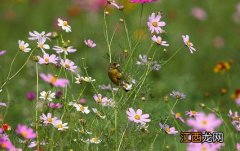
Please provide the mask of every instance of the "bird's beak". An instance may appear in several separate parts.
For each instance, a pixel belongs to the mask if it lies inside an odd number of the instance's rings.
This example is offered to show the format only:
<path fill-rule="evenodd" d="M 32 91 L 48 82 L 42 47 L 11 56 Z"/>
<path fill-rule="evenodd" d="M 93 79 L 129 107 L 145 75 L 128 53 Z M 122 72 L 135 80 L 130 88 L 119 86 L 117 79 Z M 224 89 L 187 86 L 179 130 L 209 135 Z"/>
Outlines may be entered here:
<path fill-rule="evenodd" d="M 120 67 L 120 64 L 116 64 L 116 67 Z"/>

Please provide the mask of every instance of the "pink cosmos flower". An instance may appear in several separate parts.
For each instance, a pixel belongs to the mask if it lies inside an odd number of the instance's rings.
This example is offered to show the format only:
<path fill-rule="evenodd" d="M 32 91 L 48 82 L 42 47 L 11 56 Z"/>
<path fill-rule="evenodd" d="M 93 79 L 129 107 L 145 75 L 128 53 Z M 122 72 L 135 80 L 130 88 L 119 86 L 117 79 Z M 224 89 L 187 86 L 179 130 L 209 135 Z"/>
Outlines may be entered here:
<path fill-rule="evenodd" d="M 45 124 L 47 125 L 48 124 L 53 124 L 53 121 L 54 123 L 57 119 L 57 117 L 52 117 L 52 113 L 48 113 L 47 115 L 43 114 L 40 116 L 41 121 Z"/>
<path fill-rule="evenodd" d="M 89 48 L 93 48 L 97 46 L 96 45 L 91 39 L 87 39 L 89 40 L 84 40 L 85 45 L 89 47 Z"/>
<path fill-rule="evenodd" d="M 46 82 L 51 84 L 52 85 L 56 87 L 66 87 L 68 85 L 69 81 L 67 79 L 59 78 L 56 77 L 50 74 L 47 74 L 47 75 L 43 73 L 40 73 L 40 77 Z"/>
<path fill-rule="evenodd" d="M 203 9 L 199 7 L 196 7 L 192 9 L 192 16 L 198 20 L 202 21 L 206 20 L 207 16 L 207 15 L 204 9 Z"/>
<path fill-rule="evenodd" d="M 189 39 L 189 35 L 184 35 L 186 36 L 182 35 L 183 41 L 185 45 L 189 48 L 191 54 L 192 53 L 195 51 L 197 50 L 193 47 L 193 43 L 191 43 Z"/>
<path fill-rule="evenodd" d="M 28 139 L 32 139 L 36 138 L 36 134 L 33 130 L 33 129 L 28 127 L 25 125 L 20 124 L 17 126 L 16 133 L 22 136 L 23 138 Z"/>
<path fill-rule="evenodd" d="M 73 53 L 77 51 L 76 49 L 75 49 L 71 46 L 65 47 L 67 48 L 63 47 L 55 46 L 54 45 L 53 50 L 56 50 L 57 53 L 63 53 L 67 55 L 69 54 L 67 53 Z"/>
<path fill-rule="evenodd" d="M 165 22 L 161 21 L 160 22 L 161 17 L 162 17 L 160 13 L 157 14 L 157 15 L 154 13 L 152 13 L 149 18 L 149 21 L 147 23 L 149 28 L 151 32 L 152 33 L 156 32 L 157 34 L 162 33 L 165 31 L 160 27 L 164 27 L 166 24 Z"/>
<path fill-rule="evenodd" d="M 240 151 L 240 143 L 237 143 L 236 145 L 237 151 Z"/>
<path fill-rule="evenodd" d="M 38 57 L 38 63 L 41 64 L 49 64 L 50 63 L 57 64 L 58 58 L 55 54 L 50 55 L 46 53 L 45 53 L 42 58 L 39 56 Z"/>
<path fill-rule="evenodd" d="M 130 0 L 131 3 L 141 3 L 141 4 L 145 3 L 156 2 L 158 0 Z"/>
<path fill-rule="evenodd" d="M 191 118 L 187 120 L 187 125 L 192 127 L 193 128 L 197 130 L 204 131 L 212 131 L 214 130 L 222 124 L 222 120 L 216 117 L 215 114 L 211 113 L 207 115 L 204 114 L 206 113 L 200 112 L 196 118 Z"/>
<path fill-rule="evenodd" d="M 78 67 L 74 65 L 76 64 L 72 61 L 68 59 L 64 60 L 62 58 L 60 65 L 61 64 L 63 68 L 64 66 L 64 68 L 73 72 L 75 72 L 75 71 L 77 68 Z"/>
<path fill-rule="evenodd" d="M 126 112 L 128 116 L 128 118 L 129 120 L 134 122 L 137 123 L 145 124 L 151 121 L 151 119 L 149 119 L 149 114 L 142 114 L 142 110 L 141 109 L 137 109 L 136 113 L 135 110 L 133 108 L 129 108 Z"/>
<path fill-rule="evenodd" d="M 168 134 L 173 134 L 174 135 L 178 133 L 178 131 L 174 128 L 176 127 L 170 127 L 169 125 L 165 124 L 159 123 L 161 129 L 162 129 Z"/>
<path fill-rule="evenodd" d="M 225 145 L 221 143 L 188 143 L 187 150 L 188 151 L 219 151 L 222 147 L 223 146 Z"/>
<path fill-rule="evenodd" d="M 96 102 L 104 106 L 109 106 L 113 107 L 115 104 L 112 100 L 106 97 L 104 97 L 100 94 L 95 94 L 93 97 Z"/>
<path fill-rule="evenodd" d="M 0 56 L 4 55 L 6 52 L 5 50 L 0 50 Z"/>
<path fill-rule="evenodd" d="M 4 135 L 3 134 L 0 138 L 0 147 L 3 149 L 10 150 L 14 148 L 15 148 L 9 139 L 8 136 Z"/>
<path fill-rule="evenodd" d="M 163 41 L 161 37 L 159 36 L 154 35 L 152 38 L 152 41 L 156 42 L 158 45 L 167 46 L 168 46 L 170 45 L 166 42 L 168 41 Z"/>
<path fill-rule="evenodd" d="M 60 103 L 55 103 L 51 102 L 47 105 L 51 108 L 54 109 L 58 109 L 62 107 L 63 105 Z"/>

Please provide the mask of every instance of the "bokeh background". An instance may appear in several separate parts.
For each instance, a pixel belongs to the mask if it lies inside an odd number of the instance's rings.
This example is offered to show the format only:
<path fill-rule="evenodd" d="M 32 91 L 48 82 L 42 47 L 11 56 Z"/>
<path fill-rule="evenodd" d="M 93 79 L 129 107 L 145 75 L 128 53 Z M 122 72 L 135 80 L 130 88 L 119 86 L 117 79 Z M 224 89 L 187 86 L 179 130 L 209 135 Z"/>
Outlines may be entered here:
<path fill-rule="evenodd" d="M 138 58 L 138 54 L 145 54 L 151 42 L 151 35 L 147 27 L 148 16 L 153 12 L 163 11 L 163 19 L 166 23 L 164 38 L 169 42 L 170 46 L 164 51 L 160 46 L 156 52 L 156 59 L 160 62 L 169 58 L 178 48 L 183 47 L 179 53 L 167 64 L 158 71 L 151 73 L 145 85 L 146 89 L 141 94 L 140 99 L 143 95 L 148 105 L 141 105 L 146 111 L 158 115 L 166 114 L 167 110 L 163 106 L 163 97 L 173 90 L 178 90 L 187 94 L 187 100 L 179 104 L 176 110 L 182 113 L 187 110 L 191 109 L 200 110 L 199 104 L 203 103 L 212 108 L 217 108 L 223 111 L 225 118 L 229 109 L 235 110 L 239 109 L 234 101 L 231 97 L 235 90 L 239 88 L 239 84 L 240 80 L 239 76 L 240 40 L 240 10 L 239 1 L 235 0 L 224 2 L 217 0 L 160 0 L 156 3 L 144 4 L 142 15 L 141 27 L 139 24 L 140 20 L 141 8 L 141 4 L 132 4 L 125 0 L 117 0 L 115 1 L 126 6 L 123 13 L 113 8 L 108 8 L 110 14 L 107 18 L 110 34 L 118 26 L 113 42 L 112 51 L 117 61 L 124 65 L 124 61 L 120 59 L 128 51 L 128 46 L 123 25 L 119 20 L 124 14 L 132 42 L 136 41 L 138 33 L 145 34 L 142 39 L 132 60 L 132 65 Z M 107 84 L 111 81 L 107 78 L 108 61 L 106 58 L 107 48 L 106 40 L 104 38 L 104 24 L 103 20 L 104 6 L 96 0 L 0 0 L 0 49 L 8 51 L 5 55 L 0 57 L 0 82 L 3 83 L 6 78 L 11 61 L 18 49 L 18 40 L 27 40 L 28 32 L 33 30 L 50 32 L 59 30 L 56 26 L 56 21 L 58 17 L 68 20 L 72 28 L 72 33 L 64 35 L 78 51 L 76 54 L 69 56 L 74 60 L 79 60 L 86 54 L 89 74 L 97 80 L 97 84 Z M 36 85 L 34 63 L 30 62 L 17 77 L 9 82 L 7 86 L 8 94 L 1 94 L 0 101 L 11 100 L 11 104 L 5 121 L 14 125 L 23 121 L 23 117 L 31 117 L 33 103 L 28 101 L 24 95 L 29 91 L 34 91 Z M 197 50 L 196 54 L 190 54 L 187 48 L 183 46 L 181 34 L 189 34 L 192 42 Z M 220 61 L 227 61 L 231 62 L 231 69 L 223 73 L 214 73 L 213 69 Z M 13 67 L 14 72 L 25 62 L 27 55 L 21 53 Z M 90 38 L 96 42 L 97 47 L 93 49 L 87 49 L 83 42 L 85 38 Z M 85 95 L 86 99 L 92 100 L 92 91 L 89 87 L 89 91 Z M 50 68 L 42 70 L 50 73 Z M 77 91 L 78 87 L 74 86 L 73 91 Z M 226 93 L 221 93 L 222 89 L 226 89 Z M 44 82 L 40 80 L 40 87 Z M 133 72 L 130 67 L 129 72 Z"/>

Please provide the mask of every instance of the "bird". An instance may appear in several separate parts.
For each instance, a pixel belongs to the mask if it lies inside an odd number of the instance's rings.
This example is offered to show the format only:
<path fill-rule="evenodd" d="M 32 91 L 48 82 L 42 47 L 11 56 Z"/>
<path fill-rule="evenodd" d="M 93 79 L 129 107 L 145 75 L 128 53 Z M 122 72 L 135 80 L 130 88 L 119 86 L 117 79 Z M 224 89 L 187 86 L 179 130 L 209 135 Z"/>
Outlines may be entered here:
<path fill-rule="evenodd" d="M 120 69 L 120 64 L 119 64 L 115 62 L 111 63 L 110 63 L 108 71 L 108 75 L 110 79 L 115 85 L 123 87 L 123 88 L 125 91 L 129 91 L 132 87 L 132 85 L 128 83 L 128 82 L 124 80 L 123 75 Z"/>

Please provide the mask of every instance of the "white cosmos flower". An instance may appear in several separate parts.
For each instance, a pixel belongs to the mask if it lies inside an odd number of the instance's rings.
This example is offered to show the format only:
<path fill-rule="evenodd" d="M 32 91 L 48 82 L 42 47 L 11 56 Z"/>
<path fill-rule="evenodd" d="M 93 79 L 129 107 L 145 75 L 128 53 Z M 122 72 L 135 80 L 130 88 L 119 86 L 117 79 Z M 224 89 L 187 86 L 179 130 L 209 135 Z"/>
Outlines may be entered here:
<path fill-rule="evenodd" d="M 87 108 L 89 107 L 86 107 L 80 104 L 76 103 L 72 105 L 76 108 L 77 111 L 81 111 L 83 113 L 87 114 L 91 111 Z"/>
<path fill-rule="evenodd" d="M 25 41 L 19 40 L 18 42 L 20 51 L 27 52 L 28 52 L 32 49 L 27 47 L 29 47 L 29 44 L 24 42 Z"/>
<path fill-rule="evenodd" d="M 37 47 L 41 49 L 43 52 L 44 53 L 45 53 L 44 50 L 49 49 L 50 49 L 50 46 L 47 44 L 45 44 L 46 40 L 47 39 L 39 39 L 37 43 Z"/>
<path fill-rule="evenodd" d="M 104 115 L 99 111 L 95 108 L 92 108 L 93 112 L 99 117 L 102 119 L 105 119 L 107 117 Z"/>
<path fill-rule="evenodd" d="M 68 125 L 68 123 L 64 123 L 60 120 L 57 120 L 53 122 L 53 126 L 59 130 L 61 131 L 65 130 L 69 128 Z"/>
<path fill-rule="evenodd" d="M 51 93 L 51 91 L 49 91 L 45 92 L 47 91 L 43 91 L 40 93 L 40 97 L 38 97 L 44 100 L 52 101 L 53 98 L 55 98 L 55 93 Z"/>
<path fill-rule="evenodd" d="M 67 21 L 61 20 L 63 19 L 58 18 L 58 25 L 60 28 L 61 26 L 63 30 L 67 32 L 71 32 L 71 26 L 69 26 Z"/>
<path fill-rule="evenodd" d="M 96 80 L 91 77 L 81 77 L 78 73 L 76 78 L 75 76 L 76 81 L 75 82 L 75 83 L 80 84 L 83 82 L 81 81 L 89 82 L 93 82 Z"/>

